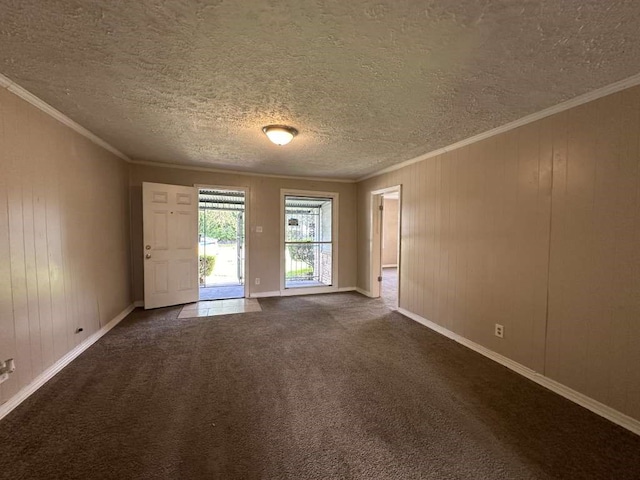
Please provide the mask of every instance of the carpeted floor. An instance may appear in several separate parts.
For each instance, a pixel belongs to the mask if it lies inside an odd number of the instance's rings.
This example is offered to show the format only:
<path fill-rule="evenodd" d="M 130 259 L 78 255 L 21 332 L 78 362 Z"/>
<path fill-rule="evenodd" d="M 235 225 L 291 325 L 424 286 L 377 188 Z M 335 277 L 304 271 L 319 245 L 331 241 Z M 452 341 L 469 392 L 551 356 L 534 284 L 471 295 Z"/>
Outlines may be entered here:
<path fill-rule="evenodd" d="M 398 269 L 393 267 L 382 268 L 381 296 L 386 306 L 393 310 L 397 309 L 398 297 Z"/>
<path fill-rule="evenodd" d="M 372 300 L 354 293 L 260 300 L 263 312 L 205 318 L 176 319 L 181 307 L 135 312 L 0 422 L 0 479 L 529 479 L 640 479 L 640 438 L 387 308 L 382 299 Z"/>

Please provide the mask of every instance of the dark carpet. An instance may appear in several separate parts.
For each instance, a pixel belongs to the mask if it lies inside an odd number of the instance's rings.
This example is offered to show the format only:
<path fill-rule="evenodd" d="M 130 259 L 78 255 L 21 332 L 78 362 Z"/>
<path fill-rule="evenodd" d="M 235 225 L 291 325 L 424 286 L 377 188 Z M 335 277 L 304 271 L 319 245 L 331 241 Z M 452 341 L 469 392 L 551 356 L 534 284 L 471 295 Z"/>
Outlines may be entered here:
<path fill-rule="evenodd" d="M 640 438 L 385 307 L 384 302 L 349 293 L 342 294 L 260 300 L 263 312 L 193 319 L 176 319 L 180 308 L 136 311 L 0 422 L 0 479 L 567 479 L 640 479 Z"/>

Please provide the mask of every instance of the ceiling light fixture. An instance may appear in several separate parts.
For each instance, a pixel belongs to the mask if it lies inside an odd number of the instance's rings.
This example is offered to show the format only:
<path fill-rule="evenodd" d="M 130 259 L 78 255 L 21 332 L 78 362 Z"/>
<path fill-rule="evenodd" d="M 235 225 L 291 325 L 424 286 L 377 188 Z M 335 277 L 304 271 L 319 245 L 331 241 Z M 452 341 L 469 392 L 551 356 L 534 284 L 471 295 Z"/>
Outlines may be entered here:
<path fill-rule="evenodd" d="M 269 125 L 262 128 L 263 131 L 270 141 L 275 144 L 280 146 L 285 145 L 291 142 L 294 137 L 299 133 L 295 128 L 289 126 L 281 125 Z"/>

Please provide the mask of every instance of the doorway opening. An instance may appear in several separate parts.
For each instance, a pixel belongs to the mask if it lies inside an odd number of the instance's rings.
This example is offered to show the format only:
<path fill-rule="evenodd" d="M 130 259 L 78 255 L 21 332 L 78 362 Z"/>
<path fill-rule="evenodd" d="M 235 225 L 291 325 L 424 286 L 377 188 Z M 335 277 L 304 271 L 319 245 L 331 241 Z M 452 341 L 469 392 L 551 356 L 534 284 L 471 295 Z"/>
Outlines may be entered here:
<path fill-rule="evenodd" d="M 318 293 L 336 289 L 336 253 L 333 240 L 336 238 L 337 194 L 331 193 L 283 191 L 282 240 L 282 272 L 281 295 L 294 294 L 295 289 L 305 289 L 305 293 Z"/>
<path fill-rule="evenodd" d="M 246 297 L 245 286 L 245 230 L 246 192 L 242 190 L 211 188 L 199 188 L 198 226 L 199 282 L 199 300 L 216 300 Z"/>
<path fill-rule="evenodd" d="M 371 281 L 373 297 L 381 297 L 386 305 L 391 309 L 399 308 L 400 286 L 399 278 L 401 243 L 401 190 L 399 186 L 389 188 L 372 192 L 372 259 L 371 263 L 372 269 L 372 276 Z"/>

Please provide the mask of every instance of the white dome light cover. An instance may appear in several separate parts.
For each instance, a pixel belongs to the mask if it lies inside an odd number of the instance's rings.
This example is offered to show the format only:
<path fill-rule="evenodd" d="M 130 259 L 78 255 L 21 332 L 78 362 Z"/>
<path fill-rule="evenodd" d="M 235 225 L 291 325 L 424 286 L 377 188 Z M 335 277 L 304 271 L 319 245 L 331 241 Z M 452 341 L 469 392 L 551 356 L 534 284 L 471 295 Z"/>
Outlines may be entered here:
<path fill-rule="evenodd" d="M 281 125 L 269 125 L 262 128 L 263 131 L 272 143 L 282 146 L 287 144 L 291 142 L 294 137 L 299 133 L 295 128 L 289 126 Z"/>

